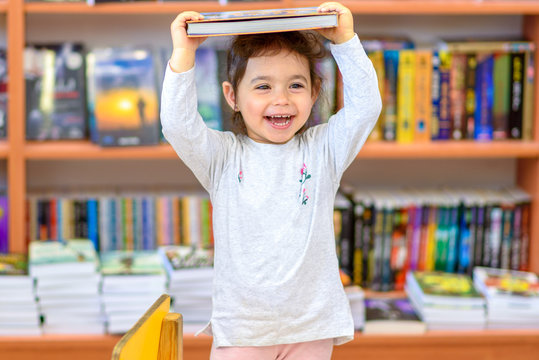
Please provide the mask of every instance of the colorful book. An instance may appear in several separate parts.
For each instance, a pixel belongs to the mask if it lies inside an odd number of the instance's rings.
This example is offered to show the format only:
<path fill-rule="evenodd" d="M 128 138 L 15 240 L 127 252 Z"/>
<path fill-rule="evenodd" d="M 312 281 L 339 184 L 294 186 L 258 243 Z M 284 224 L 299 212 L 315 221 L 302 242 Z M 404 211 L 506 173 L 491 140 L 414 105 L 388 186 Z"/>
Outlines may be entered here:
<path fill-rule="evenodd" d="M 420 320 L 416 312 L 410 302 L 407 298 L 383 298 L 369 298 L 365 299 L 365 324 L 363 330 L 363 334 L 420 334 L 426 332 L 426 324 Z"/>
<path fill-rule="evenodd" d="M 202 13 L 204 18 L 200 20 L 187 21 L 187 32 L 188 36 L 216 36 L 240 34 L 276 32 L 287 31 L 312 29 L 333 27 L 337 26 L 337 13 L 333 12 L 329 13 L 322 13 L 318 12 L 316 7 L 307 7 L 303 8 L 273 9 Z"/>
<path fill-rule="evenodd" d="M 431 93 L 432 87 L 432 52 L 429 50 L 416 50 L 416 63 L 415 84 L 414 91 L 415 95 L 414 108 L 414 133 L 413 137 L 415 142 L 426 142 L 430 140 L 430 132 L 432 109 Z"/>
<path fill-rule="evenodd" d="M 415 85 L 416 59 L 415 50 L 401 50 L 399 55 L 397 85 L 397 117 L 396 140 L 399 143 L 410 143 L 414 141 L 413 135 L 415 126 L 414 117 L 415 91 L 414 93 Z"/>
<path fill-rule="evenodd" d="M 160 134 L 158 98 L 153 58 L 152 52 L 145 48 L 126 48 L 97 48 L 92 51 L 95 58 L 93 73 L 94 91 L 94 112 L 99 144 L 103 146 L 130 146 L 159 144 Z"/>

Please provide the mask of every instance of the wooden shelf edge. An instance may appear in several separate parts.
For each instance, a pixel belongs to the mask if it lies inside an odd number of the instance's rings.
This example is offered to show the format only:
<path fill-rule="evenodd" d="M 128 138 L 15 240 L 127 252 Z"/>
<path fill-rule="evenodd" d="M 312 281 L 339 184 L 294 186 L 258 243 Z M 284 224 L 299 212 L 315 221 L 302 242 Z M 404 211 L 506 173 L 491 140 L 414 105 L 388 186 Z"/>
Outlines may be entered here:
<path fill-rule="evenodd" d="M 420 158 L 493 158 L 534 158 L 539 157 L 539 142 L 505 141 L 480 142 L 468 141 L 433 141 L 425 143 L 399 144 L 388 142 L 367 142 L 361 150 L 358 156 L 360 158 L 407 158 L 411 159 Z"/>
<path fill-rule="evenodd" d="M 296 0 L 292 1 L 260 1 L 232 2 L 223 6 L 216 1 L 172 1 L 116 3 L 106 3 L 90 6 L 85 3 L 51 3 L 31 2 L 24 5 L 25 13 L 61 13 L 84 14 L 128 14 L 132 13 L 147 14 L 151 13 L 156 14 L 178 13 L 183 10 L 195 10 L 201 12 L 219 11 L 223 10 L 230 11 L 252 9 L 262 9 L 281 8 L 291 6 L 295 7 L 318 6 L 320 2 L 309 0 L 304 1 Z M 506 0 L 495 1 L 491 0 L 478 1 L 474 0 L 453 0 L 449 2 L 432 0 L 343 0 L 342 2 L 355 13 L 376 14 L 487 14 L 516 15 L 539 14 L 539 3 L 534 1 L 518 0 L 514 1 Z"/>
<path fill-rule="evenodd" d="M 358 158 L 363 159 L 400 159 L 431 158 L 437 159 L 448 158 L 539 158 L 539 142 L 495 141 L 487 143 L 481 143 L 469 141 L 438 141 L 436 142 L 407 144 L 398 144 L 390 142 L 367 142 L 359 153 Z M 86 141 L 47 141 L 45 142 L 27 142 L 24 148 L 24 155 L 26 159 L 35 160 L 89 159 L 174 159 L 178 157 L 173 149 L 167 144 L 152 146 L 114 147 L 101 147 Z M 0 142 L 0 158 L 9 152 L 7 146 Z"/>
<path fill-rule="evenodd" d="M 25 145 L 24 155 L 26 159 L 33 160 L 67 160 L 71 159 L 75 160 L 108 159 L 173 159 L 178 157 L 170 145 L 165 144 L 152 146 L 120 147 L 101 147 L 87 141 L 52 141 L 50 142 L 30 142 Z"/>

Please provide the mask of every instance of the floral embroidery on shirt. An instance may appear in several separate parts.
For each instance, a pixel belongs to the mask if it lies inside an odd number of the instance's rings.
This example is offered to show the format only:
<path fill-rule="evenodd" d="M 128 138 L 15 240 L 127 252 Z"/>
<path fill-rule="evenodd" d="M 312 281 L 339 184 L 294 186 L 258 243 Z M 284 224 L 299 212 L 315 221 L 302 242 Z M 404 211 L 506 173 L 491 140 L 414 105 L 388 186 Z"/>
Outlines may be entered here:
<path fill-rule="evenodd" d="M 240 170 L 238 174 L 238 182 L 241 183 L 243 179 L 243 172 Z"/>
<path fill-rule="evenodd" d="M 301 177 L 299 181 L 301 185 L 300 188 L 299 198 L 301 199 L 301 203 L 302 205 L 306 205 L 309 198 L 309 197 L 306 192 L 305 184 L 307 180 L 311 178 L 311 176 L 308 172 L 308 171 L 306 166 L 304 162 L 303 165 L 300 171 Z"/>

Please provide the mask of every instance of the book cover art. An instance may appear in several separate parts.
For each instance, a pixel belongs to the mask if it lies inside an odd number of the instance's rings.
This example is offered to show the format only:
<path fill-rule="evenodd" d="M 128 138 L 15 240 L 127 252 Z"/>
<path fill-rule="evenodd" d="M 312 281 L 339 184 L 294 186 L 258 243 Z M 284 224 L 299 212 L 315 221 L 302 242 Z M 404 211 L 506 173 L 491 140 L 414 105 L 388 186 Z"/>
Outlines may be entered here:
<path fill-rule="evenodd" d="M 197 49 L 195 56 L 195 67 L 196 65 L 195 79 L 197 91 L 198 111 L 202 117 L 207 126 L 212 129 L 219 130 L 223 130 L 223 124 L 221 110 L 221 87 L 218 81 L 218 57 L 216 49 L 207 47 L 201 47 Z"/>
<path fill-rule="evenodd" d="M 465 274 L 460 274 L 440 272 L 423 272 L 417 271 L 410 274 L 415 280 L 421 291 L 425 295 L 446 297 L 465 298 L 479 298 L 482 296 L 475 288 L 470 276 Z"/>
<path fill-rule="evenodd" d="M 35 45 L 25 48 L 25 61 L 24 66 L 26 86 L 26 137 L 33 140 L 66 139 L 83 139 L 86 135 L 86 89 L 84 52 L 81 44 L 65 43 L 53 45 Z"/>
<path fill-rule="evenodd" d="M 34 241 L 29 244 L 29 262 L 30 266 L 63 263 L 93 263 L 97 264 L 97 255 L 94 246 L 90 240 L 86 239 L 72 239 L 65 242 L 49 241 Z"/>
<path fill-rule="evenodd" d="M 160 138 L 158 95 L 152 53 L 149 49 L 141 48 L 100 48 L 93 50 L 95 61 L 93 70 L 95 91 L 94 102 L 94 112 L 99 144 L 103 146 L 129 146 L 158 144 Z"/>
<path fill-rule="evenodd" d="M 535 273 L 503 269 L 480 267 L 474 268 L 474 278 L 479 287 L 488 297 L 505 296 L 512 296 L 524 299 L 529 298 L 539 299 L 539 279 Z"/>
<path fill-rule="evenodd" d="M 106 252 L 101 254 L 101 271 L 104 276 L 117 275 L 163 275 L 165 274 L 160 255 L 155 250 L 150 250 L 148 251 L 116 251 Z"/>
<path fill-rule="evenodd" d="M 407 298 L 367 298 L 365 301 L 365 321 L 421 321 L 410 302 Z"/>
<path fill-rule="evenodd" d="M 0 254 L 0 276 L 23 276 L 28 275 L 28 257 L 24 254 Z"/>
<path fill-rule="evenodd" d="M 160 251 L 165 255 L 166 259 L 170 265 L 172 271 L 190 268 L 213 267 L 213 251 L 207 249 L 195 248 L 187 246 L 167 246 L 160 249 Z"/>

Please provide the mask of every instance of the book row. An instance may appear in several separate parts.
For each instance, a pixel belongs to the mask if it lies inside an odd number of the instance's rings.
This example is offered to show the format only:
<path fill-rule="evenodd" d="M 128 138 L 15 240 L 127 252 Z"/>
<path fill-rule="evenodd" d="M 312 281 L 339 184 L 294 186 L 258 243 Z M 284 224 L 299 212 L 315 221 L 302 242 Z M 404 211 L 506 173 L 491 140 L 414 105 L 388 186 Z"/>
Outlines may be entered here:
<path fill-rule="evenodd" d="M 212 207 L 207 195 L 194 194 L 135 194 L 120 196 L 113 195 L 49 196 L 29 196 L 26 202 L 28 218 L 27 225 L 28 241 L 40 240 L 45 241 L 49 240 L 60 241 L 75 238 L 89 238 L 97 250 L 102 252 L 114 250 L 151 250 L 164 245 L 180 245 L 213 248 Z"/>
<path fill-rule="evenodd" d="M 351 283 L 379 291 L 403 290 L 406 272 L 410 270 L 438 271 L 471 274 L 475 266 L 522 270 L 528 269 L 530 197 L 518 189 L 503 190 L 435 191 L 374 191 L 338 196 L 335 207 L 335 229 L 338 254 L 342 271 L 349 276 Z"/>
<path fill-rule="evenodd" d="M 377 72 L 384 107 L 378 122 L 369 139 L 393 141 L 404 143 L 437 140 L 468 140 L 484 141 L 510 139 L 532 140 L 533 128 L 534 43 L 521 41 L 443 42 L 428 49 L 418 48 L 410 41 L 366 39 L 362 42 Z M 164 141 L 160 133 L 159 114 L 159 95 L 161 81 L 170 50 L 126 47 L 84 49 L 82 44 L 64 43 L 55 45 L 32 45 L 25 49 L 26 107 L 26 138 L 39 140 L 88 138 L 103 146 L 151 145 Z M 220 83 L 225 80 L 225 51 L 211 46 L 199 48 L 196 57 L 196 78 L 199 113 L 211 129 L 232 130 L 230 109 L 222 97 Z M 330 56 L 316 64 L 325 84 L 320 98 L 313 108 L 311 123 L 318 124 L 326 121 L 339 106 L 337 101 L 340 79 L 335 63 Z"/>
<path fill-rule="evenodd" d="M 371 140 L 386 140 L 404 143 L 438 140 L 468 140 L 485 141 L 511 139 L 532 140 L 533 116 L 534 53 L 536 48 L 532 42 L 520 41 L 442 41 L 431 49 L 414 48 L 414 44 L 408 41 L 375 41 L 363 40 L 363 44 L 377 72 L 384 106 L 377 126 L 370 136 Z"/>
<path fill-rule="evenodd" d="M 88 139 L 102 146 L 119 146 L 152 145 L 165 141 L 161 135 L 159 117 L 159 98 L 161 82 L 170 51 L 163 48 L 157 50 L 146 47 L 133 47 L 95 48 L 88 51 L 81 44 L 64 43 L 55 45 L 33 45 L 25 48 L 26 114 L 26 136 L 29 140 Z M 225 80 L 224 70 L 225 52 L 209 47 L 199 48 L 195 57 L 198 110 L 208 127 L 218 130 L 230 130 L 230 110 L 221 94 L 221 82 Z M 313 111 L 312 121 L 316 123 L 328 118 L 334 107 L 334 101 L 328 100 L 316 105 Z M 317 65 L 322 73 L 327 73 L 329 87 L 335 84 L 335 64 L 332 58 L 326 58 Z"/>

